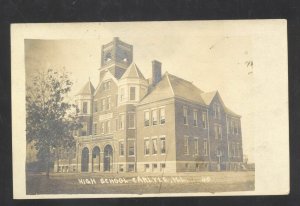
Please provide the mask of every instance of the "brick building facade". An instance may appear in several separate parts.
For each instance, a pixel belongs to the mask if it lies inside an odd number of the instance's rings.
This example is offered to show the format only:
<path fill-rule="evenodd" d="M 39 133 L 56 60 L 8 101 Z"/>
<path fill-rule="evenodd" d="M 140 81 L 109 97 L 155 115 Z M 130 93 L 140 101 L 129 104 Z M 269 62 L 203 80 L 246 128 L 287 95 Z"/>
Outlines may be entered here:
<path fill-rule="evenodd" d="M 133 47 L 115 37 L 112 42 L 102 46 L 101 57 L 101 66 L 99 70 L 99 83 L 95 90 L 90 80 L 76 96 L 76 103 L 80 111 L 78 115 L 84 127 L 75 135 L 76 143 L 76 154 L 74 158 L 58 160 L 54 165 L 54 172 L 113 172 L 117 173 L 128 172 L 189 172 L 206 171 L 237 170 L 242 168 L 243 156 L 241 127 L 240 116 L 236 114 L 226 107 L 218 91 L 205 93 L 190 82 L 165 72 L 162 76 L 161 63 L 156 60 L 152 61 L 152 77 L 146 79 L 133 61 Z"/>

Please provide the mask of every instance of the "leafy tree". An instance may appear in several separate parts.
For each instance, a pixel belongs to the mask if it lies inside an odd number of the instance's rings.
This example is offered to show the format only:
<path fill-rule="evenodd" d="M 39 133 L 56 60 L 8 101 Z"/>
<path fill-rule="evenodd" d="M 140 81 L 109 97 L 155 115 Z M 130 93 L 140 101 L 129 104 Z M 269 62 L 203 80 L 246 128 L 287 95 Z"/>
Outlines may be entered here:
<path fill-rule="evenodd" d="M 33 142 L 38 152 L 37 156 L 46 166 L 46 174 L 49 178 L 50 164 L 57 155 L 59 150 L 64 149 L 72 148 L 75 143 L 73 135 L 74 131 L 82 127 L 76 116 L 78 109 L 75 105 L 70 103 L 66 100 L 67 94 L 71 91 L 72 83 L 69 79 L 68 73 L 64 71 L 58 72 L 50 69 L 45 72 L 40 72 L 33 76 L 32 80 L 26 89 L 26 137 L 27 143 Z"/>

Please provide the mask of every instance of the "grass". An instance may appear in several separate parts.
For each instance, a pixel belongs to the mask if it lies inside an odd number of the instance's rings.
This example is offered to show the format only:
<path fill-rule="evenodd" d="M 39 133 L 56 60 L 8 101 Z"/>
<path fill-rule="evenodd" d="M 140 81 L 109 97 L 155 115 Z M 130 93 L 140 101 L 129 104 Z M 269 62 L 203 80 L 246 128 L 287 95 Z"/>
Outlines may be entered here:
<path fill-rule="evenodd" d="M 211 172 L 189 173 L 164 174 L 166 182 L 152 181 L 151 183 L 141 182 L 137 183 L 132 180 L 134 177 L 136 181 L 138 176 L 153 180 L 158 177 L 162 178 L 161 174 L 138 174 L 134 173 L 112 174 L 107 173 L 105 174 L 98 173 L 70 174 L 52 174 L 48 180 L 44 174 L 27 174 L 26 183 L 27 193 L 32 195 L 37 194 L 132 194 L 167 193 L 187 193 L 208 192 L 213 193 L 218 192 L 241 191 L 249 191 L 254 190 L 254 172 Z M 101 184 L 100 180 L 116 178 L 119 177 L 126 179 L 128 183 L 118 184 Z M 90 178 L 95 180 L 97 184 L 80 184 L 78 179 L 90 180 Z M 181 177 L 181 181 L 174 181 L 174 177 Z"/>

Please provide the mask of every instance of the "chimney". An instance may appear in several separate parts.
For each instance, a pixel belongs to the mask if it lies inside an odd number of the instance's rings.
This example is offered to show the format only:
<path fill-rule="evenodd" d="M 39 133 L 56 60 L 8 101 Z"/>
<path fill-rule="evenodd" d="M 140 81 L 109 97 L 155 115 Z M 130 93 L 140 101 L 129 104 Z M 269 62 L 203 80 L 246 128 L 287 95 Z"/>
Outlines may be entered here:
<path fill-rule="evenodd" d="M 157 61 L 158 60 L 153 60 L 152 63 L 152 86 L 155 86 L 161 79 L 161 62 Z"/>

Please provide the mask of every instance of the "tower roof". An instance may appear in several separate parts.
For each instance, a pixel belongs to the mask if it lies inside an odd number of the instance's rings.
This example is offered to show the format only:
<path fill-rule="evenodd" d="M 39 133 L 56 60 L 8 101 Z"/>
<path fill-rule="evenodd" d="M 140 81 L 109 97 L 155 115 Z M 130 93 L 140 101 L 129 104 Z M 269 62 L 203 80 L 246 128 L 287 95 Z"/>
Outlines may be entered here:
<path fill-rule="evenodd" d="M 92 95 L 94 93 L 95 89 L 90 80 L 82 87 L 82 89 L 76 94 L 79 95 L 85 95 L 83 94 L 88 95 Z"/>
<path fill-rule="evenodd" d="M 145 80 L 145 78 L 141 72 L 138 68 L 136 64 L 134 63 L 132 63 L 127 69 L 123 75 L 122 75 L 121 79 L 130 78 L 137 78 Z"/>

